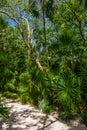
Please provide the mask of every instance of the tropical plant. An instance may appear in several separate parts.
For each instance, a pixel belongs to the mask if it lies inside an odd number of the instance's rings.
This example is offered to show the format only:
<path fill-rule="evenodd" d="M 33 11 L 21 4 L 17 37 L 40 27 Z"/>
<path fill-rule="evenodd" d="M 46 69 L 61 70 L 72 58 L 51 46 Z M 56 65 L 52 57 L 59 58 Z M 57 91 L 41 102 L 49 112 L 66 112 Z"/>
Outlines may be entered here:
<path fill-rule="evenodd" d="M 7 107 L 3 106 L 1 98 L 1 95 L 0 97 L 0 117 L 2 120 L 6 120 L 8 117 L 8 113 L 9 115 Z"/>
<path fill-rule="evenodd" d="M 78 105 L 76 104 L 80 103 L 81 99 L 81 82 L 80 78 L 76 77 L 75 75 L 71 73 L 67 70 L 67 71 L 60 73 L 60 76 L 55 76 L 53 79 L 54 84 L 55 82 L 55 87 L 54 85 L 53 89 L 55 93 L 54 95 L 55 101 L 59 102 L 59 107 L 61 108 L 62 105 L 62 109 L 68 111 L 77 111 Z"/>

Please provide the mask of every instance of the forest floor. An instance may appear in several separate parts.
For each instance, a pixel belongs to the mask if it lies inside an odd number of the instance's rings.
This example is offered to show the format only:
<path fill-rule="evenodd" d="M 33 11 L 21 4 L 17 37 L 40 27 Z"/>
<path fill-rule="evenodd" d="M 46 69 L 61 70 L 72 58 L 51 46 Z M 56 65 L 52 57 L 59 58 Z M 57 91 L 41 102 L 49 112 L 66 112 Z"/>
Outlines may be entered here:
<path fill-rule="evenodd" d="M 86 128 L 85 125 L 79 123 L 79 121 L 73 121 L 73 123 L 65 123 L 58 118 L 58 116 L 57 112 L 53 112 L 50 114 L 44 114 L 39 110 L 32 106 L 28 104 L 29 105 L 23 105 L 20 103 L 16 101 L 8 99 L 4 99 L 3 102 L 4 103 L 6 107 L 8 107 L 10 112 L 9 117 L 7 120 L 8 121 L 2 122 L 0 124 L 0 130 L 87 130 L 87 126 Z"/>

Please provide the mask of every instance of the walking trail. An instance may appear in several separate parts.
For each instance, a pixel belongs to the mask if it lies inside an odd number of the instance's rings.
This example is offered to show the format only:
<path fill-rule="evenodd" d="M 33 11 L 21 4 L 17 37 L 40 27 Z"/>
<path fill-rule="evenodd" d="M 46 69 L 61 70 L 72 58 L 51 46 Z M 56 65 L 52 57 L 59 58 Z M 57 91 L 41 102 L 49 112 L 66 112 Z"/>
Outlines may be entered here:
<path fill-rule="evenodd" d="M 58 115 L 56 112 L 54 112 L 50 114 L 43 114 L 41 111 L 30 105 L 22 105 L 22 104 L 18 102 L 13 100 L 6 99 L 3 101 L 5 105 L 6 106 L 8 107 L 10 112 L 9 119 L 5 122 L 2 123 L 0 127 L 0 130 L 87 130 L 87 126 L 86 128 L 85 125 L 78 123 L 78 121 L 76 121 L 70 124 L 67 124 L 62 121 L 59 120 Z"/>

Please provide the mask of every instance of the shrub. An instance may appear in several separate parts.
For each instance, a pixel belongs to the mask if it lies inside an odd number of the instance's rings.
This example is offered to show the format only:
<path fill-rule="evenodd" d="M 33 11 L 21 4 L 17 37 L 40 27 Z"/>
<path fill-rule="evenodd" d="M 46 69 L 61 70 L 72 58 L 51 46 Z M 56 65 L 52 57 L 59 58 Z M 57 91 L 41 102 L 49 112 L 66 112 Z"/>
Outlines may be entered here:
<path fill-rule="evenodd" d="M 48 113 L 52 111 L 52 108 L 49 104 L 49 103 L 48 99 L 44 98 L 43 99 L 39 101 L 38 106 L 41 111 L 45 113 Z"/>
<path fill-rule="evenodd" d="M 7 107 L 3 106 L 3 104 L 1 102 L 1 96 L 0 98 L 0 116 L 2 120 L 3 120 L 7 119 L 8 115 L 8 111 Z"/>
<path fill-rule="evenodd" d="M 87 110 L 86 110 L 84 111 L 83 111 L 82 115 L 82 119 L 83 123 L 87 126 Z"/>
<path fill-rule="evenodd" d="M 61 105 L 58 107 L 62 106 L 62 108 L 68 111 L 70 110 L 72 111 L 76 111 L 78 107 L 78 103 L 81 101 L 81 97 L 80 93 L 81 95 L 81 89 L 80 91 L 81 86 L 81 82 L 80 78 L 77 77 L 73 74 L 68 72 L 65 73 L 65 72 L 59 75 L 54 77 L 52 83 L 53 81 L 53 85 L 54 85 L 52 89 L 53 89 L 54 93 L 53 97 L 55 98 L 53 99 Z"/>

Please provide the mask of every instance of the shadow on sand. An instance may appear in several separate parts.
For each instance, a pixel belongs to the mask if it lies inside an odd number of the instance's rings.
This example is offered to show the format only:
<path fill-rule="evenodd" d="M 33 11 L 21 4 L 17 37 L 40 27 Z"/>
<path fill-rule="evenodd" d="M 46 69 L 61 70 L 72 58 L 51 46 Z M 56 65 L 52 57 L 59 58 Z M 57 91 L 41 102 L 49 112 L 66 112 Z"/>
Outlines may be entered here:
<path fill-rule="evenodd" d="M 87 130 L 87 127 L 83 126 L 85 125 L 79 125 L 75 127 L 71 125 L 67 124 L 58 119 L 58 115 L 54 116 L 54 113 L 53 116 L 51 115 L 41 113 L 40 111 L 29 105 L 22 105 L 19 103 L 12 101 L 13 102 L 9 101 L 7 102 L 5 102 L 5 103 L 9 109 L 10 112 L 9 117 L 6 122 L 0 122 L 0 130 L 64 130 L 64 129 L 67 130 Z M 52 128 L 52 124 L 53 125 L 56 124 L 56 128 Z M 61 128 L 59 128 L 59 125 L 61 125 Z M 62 128 L 63 125 L 63 129 Z M 70 127 L 67 127 L 68 126 Z"/>
<path fill-rule="evenodd" d="M 56 122 L 58 119 L 54 118 L 56 119 L 52 120 L 50 119 L 48 114 L 44 114 L 40 115 L 39 114 L 38 110 L 29 110 L 31 111 L 27 110 L 23 110 L 25 111 L 18 112 L 18 113 L 15 111 L 11 113 L 7 121 L 2 123 L 1 125 L 0 123 L 0 130 L 50 130 L 52 124 Z M 26 120 L 26 119 L 28 119 L 27 123 Z M 31 121 L 28 120 L 30 119 Z"/>

